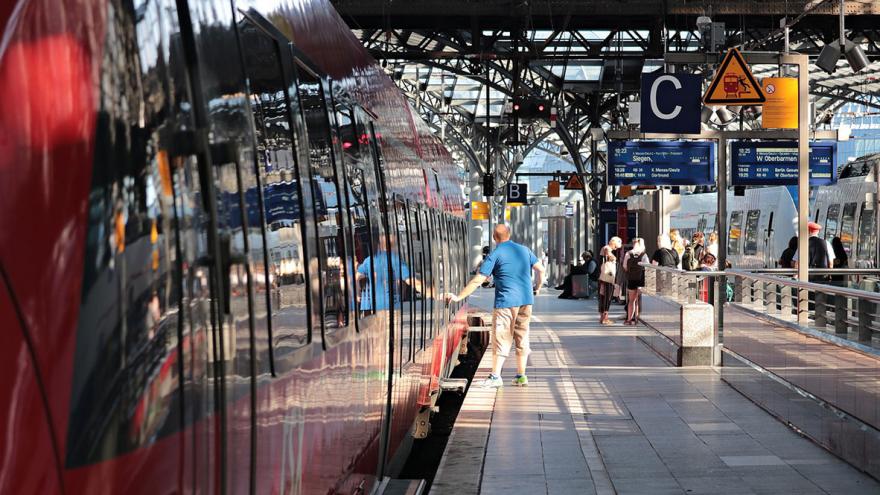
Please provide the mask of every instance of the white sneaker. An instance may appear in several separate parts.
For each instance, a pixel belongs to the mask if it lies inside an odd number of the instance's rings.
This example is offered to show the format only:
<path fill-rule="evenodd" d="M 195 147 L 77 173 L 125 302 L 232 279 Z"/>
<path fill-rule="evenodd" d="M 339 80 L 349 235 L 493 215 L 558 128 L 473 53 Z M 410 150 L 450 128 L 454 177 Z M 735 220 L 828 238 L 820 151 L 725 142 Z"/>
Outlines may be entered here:
<path fill-rule="evenodd" d="M 477 383 L 480 388 L 499 388 L 503 386 L 503 380 L 499 377 L 490 374 L 487 378 Z"/>

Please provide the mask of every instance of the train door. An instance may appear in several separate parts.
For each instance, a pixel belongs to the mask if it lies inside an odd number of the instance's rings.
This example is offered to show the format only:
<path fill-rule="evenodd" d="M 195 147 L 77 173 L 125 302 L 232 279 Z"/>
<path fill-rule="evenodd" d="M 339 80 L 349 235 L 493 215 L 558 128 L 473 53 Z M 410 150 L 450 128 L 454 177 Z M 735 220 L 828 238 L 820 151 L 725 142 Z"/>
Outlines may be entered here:
<path fill-rule="evenodd" d="M 303 362 L 320 350 L 320 340 L 312 332 L 312 300 L 309 296 L 309 251 L 306 246 L 305 201 L 298 162 L 305 144 L 302 122 L 298 117 L 297 79 L 292 57 L 284 37 L 267 21 L 253 11 L 241 15 L 237 23 L 248 85 L 247 100 L 255 134 L 252 160 L 247 165 L 244 185 L 248 226 L 255 226 L 245 236 L 250 244 L 253 285 L 257 296 L 253 370 L 260 387 L 251 400 L 254 413 L 249 419 L 260 424 L 253 434 L 254 451 L 250 460 L 255 465 L 252 485 L 257 492 L 273 489 L 283 493 L 309 490 L 308 481 L 320 483 L 315 467 L 303 461 L 303 446 L 307 433 L 305 425 L 309 411 L 305 393 L 308 384 L 301 380 L 290 386 Z"/>
<path fill-rule="evenodd" d="M 260 258 L 252 264 L 244 180 L 252 176 L 252 124 L 246 102 L 242 96 L 246 88 L 239 57 L 228 57 L 239 49 L 235 27 L 224 14 L 230 6 L 222 3 L 193 5 L 178 1 L 181 33 L 178 48 L 185 61 L 192 102 L 190 108 L 195 125 L 172 140 L 177 155 L 192 154 L 197 155 L 198 169 L 184 170 L 188 192 L 179 180 L 178 216 L 188 216 L 196 195 L 206 209 L 206 215 L 197 215 L 184 225 L 203 225 L 207 230 L 204 241 L 193 239 L 183 245 L 192 246 L 194 242 L 207 246 L 206 252 L 183 265 L 196 271 L 191 278 L 207 278 L 211 291 L 211 303 L 200 309 L 210 322 L 210 335 L 206 342 L 207 383 L 212 384 L 213 426 L 203 429 L 200 421 L 193 430 L 194 439 L 192 450 L 194 487 L 215 485 L 220 492 L 251 493 L 255 491 L 256 442 L 254 409 L 256 389 L 254 267 L 261 273 L 264 266 Z M 201 348 L 195 347 L 184 358 L 195 362 L 205 358 Z M 205 469 L 204 458 L 208 452 L 215 453 Z M 199 401 L 198 395 L 189 399 L 184 395 L 184 404 Z"/>
<path fill-rule="evenodd" d="M 205 125 L 205 113 L 195 115 L 182 109 L 194 107 L 200 94 L 186 90 L 188 58 L 172 57 L 169 51 L 178 28 L 191 48 L 193 39 L 184 15 L 180 30 L 174 1 L 157 1 L 137 13 L 122 8 L 109 17 L 103 59 L 94 62 L 102 70 L 86 217 L 83 273 L 72 372 L 69 425 L 63 462 L 68 470 L 103 461 L 119 463 L 133 451 L 148 452 L 153 462 L 127 465 L 118 477 L 107 478 L 105 469 L 85 470 L 85 486 L 100 486 L 109 491 L 124 491 L 137 479 L 145 483 L 141 490 L 159 493 L 217 490 L 218 460 L 212 456 L 221 444 L 212 425 L 219 389 L 213 385 L 209 346 L 216 328 L 217 271 L 203 262 L 218 253 L 217 237 L 212 236 L 215 204 L 210 180 L 204 178 L 212 172 L 205 147 L 187 147 L 193 135 L 186 130 Z M 157 23 L 168 27 L 168 31 L 156 31 Z M 100 478 L 88 479 L 90 471 Z"/>
<path fill-rule="evenodd" d="M 374 257 L 378 260 L 385 259 L 383 263 L 372 263 L 375 284 L 371 289 L 375 303 L 374 307 L 376 322 L 375 331 L 380 333 L 381 341 L 374 341 L 377 349 L 383 349 L 384 364 L 379 372 L 385 377 L 383 389 L 382 403 L 385 407 L 381 417 L 382 430 L 380 436 L 381 442 L 378 472 L 380 477 L 386 474 L 389 469 L 388 463 L 399 440 L 393 436 L 394 398 L 393 393 L 395 340 L 394 311 L 392 283 L 393 279 L 392 265 L 388 260 L 393 248 L 388 198 L 384 182 L 381 150 L 372 123 L 361 109 L 355 108 L 356 133 L 354 137 L 362 143 L 366 155 L 364 162 L 364 177 L 369 199 L 370 222 L 373 232 Z"/>

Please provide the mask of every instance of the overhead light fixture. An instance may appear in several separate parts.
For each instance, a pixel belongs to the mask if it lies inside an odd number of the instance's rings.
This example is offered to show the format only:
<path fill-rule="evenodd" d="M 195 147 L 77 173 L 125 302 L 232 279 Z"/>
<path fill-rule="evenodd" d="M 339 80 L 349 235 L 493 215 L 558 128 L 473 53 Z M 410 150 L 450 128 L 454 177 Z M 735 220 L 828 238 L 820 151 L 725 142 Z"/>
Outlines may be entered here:
<path fill-rule="evenodd" d="M 701 112 L 701 119 L 702 123 L 707 124 L 709 124 L 714 113 L 712 107 L 706 106 L 704 106 Z"/>
<path fill-rule="evenodd" d="M 870 62 L 859 45 L 848 40 L 846 42 L 845 55 L 846 59 L 854 73 L 859 72 L 870 64 Z"/>
<path fill-rule="evenodd" d="M 828 74 L 834 73 L 836 69 L 837 63 L 840 57 L 840 50 L 837 45 L 832 43 L 833 44 L 826 44 L 821 51 L 816 61 L 816 65 Z"/>
<path fill-rule="evenodd" d="M 845 16 L 845 0 L 840 0 L 839 11 L 839 43 L 836 47 L 834 44 L 826 44 L 821 51 L 817 60 L 816 65 L 829 74 L 834 73 L 842 51 L 853 73 L 860 71 L 870 64 L 870 62 L 859 45 L 845 38 L 844 20 Z"/>
<path fill-rule="evenodd" d="M 718 119 L 722 126 L 725 126 L 732 122 L 736 119 L 737 115 L 726 107 L 721 107 L 716 111 L 716 115 Z"/>

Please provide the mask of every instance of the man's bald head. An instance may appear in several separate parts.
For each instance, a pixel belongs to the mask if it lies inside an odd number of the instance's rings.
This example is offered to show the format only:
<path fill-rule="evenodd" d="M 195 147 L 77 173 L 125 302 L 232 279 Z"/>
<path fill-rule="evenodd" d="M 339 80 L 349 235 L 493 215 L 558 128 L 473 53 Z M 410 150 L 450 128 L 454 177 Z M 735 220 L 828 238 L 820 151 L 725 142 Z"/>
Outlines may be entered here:
<path fill-rule="evenodd" d="M 496 242 L 504 242 L 510 240 L 510 230 L 508 226 L 503 224 L 499 224 L 494 227 L 493 237 Z"/>

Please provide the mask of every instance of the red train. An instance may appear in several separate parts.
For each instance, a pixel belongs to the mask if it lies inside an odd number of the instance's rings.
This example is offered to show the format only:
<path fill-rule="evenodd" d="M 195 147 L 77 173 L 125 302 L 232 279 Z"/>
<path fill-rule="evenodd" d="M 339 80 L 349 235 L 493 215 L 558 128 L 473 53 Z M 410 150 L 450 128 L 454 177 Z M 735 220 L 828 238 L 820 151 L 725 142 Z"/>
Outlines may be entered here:
<path fill-rule="evenodd" d="M 369 493 L 383 476 L 393 476 L 407 453 L 415 420 L 426 416 L 439 393 L 439 380 L 451 371 L 465 327 L 465 306 L 444 306 L 441 294 L 464 282 L 466 238 L 461 188 L 451 157 L 326 1 L 132 0 L 14 0 L 0 3 L 0 326 L 0 493 L 152 493 Z"/>

